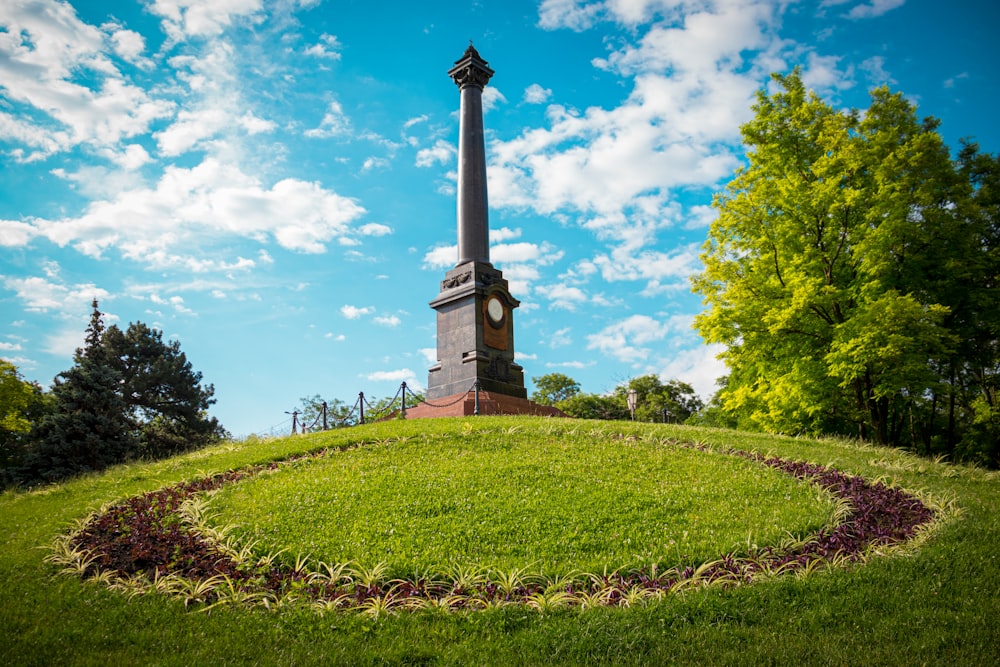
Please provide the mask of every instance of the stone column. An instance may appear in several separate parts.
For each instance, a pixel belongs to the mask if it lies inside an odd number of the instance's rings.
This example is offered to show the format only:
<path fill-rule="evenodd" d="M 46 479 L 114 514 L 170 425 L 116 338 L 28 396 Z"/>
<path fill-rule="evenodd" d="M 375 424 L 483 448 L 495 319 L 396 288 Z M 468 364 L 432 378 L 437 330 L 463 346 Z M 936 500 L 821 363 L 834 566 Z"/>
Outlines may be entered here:
<path fill-rule="evenodd" d="M 471 44 L 463 56 L 448 73 L 460 89 L 460 126 L 458 156 L 458 182 L 457 205 L 458 240 L 458 266 L 471 261 L 489 263 L 488 205 L 486 164 L 482 102 L 482 91 L 494 73 Z"/>

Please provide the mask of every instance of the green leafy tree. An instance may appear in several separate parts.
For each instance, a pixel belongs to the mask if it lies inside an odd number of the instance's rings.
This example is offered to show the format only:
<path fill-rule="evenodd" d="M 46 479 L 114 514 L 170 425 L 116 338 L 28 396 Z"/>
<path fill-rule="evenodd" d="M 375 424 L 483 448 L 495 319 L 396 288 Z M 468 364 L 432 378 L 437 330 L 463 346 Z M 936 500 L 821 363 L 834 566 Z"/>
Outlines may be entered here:
<path fill-rule="evenodd" d="M 357 411 L 353 409 L 353 405 L 349 405 L 338 399 L 324 400 L 320 394 L 316 394 L 311 397 L 303 397 L 300 401 L 300 405 L 298 419 L 300 424 L 311 430 L 321 430 L 323 426 L 322 414 L 324 401 L 327 405 L 327 428 L 334 428 L 354 425 L 357 420 Z"/>
<path fill-rule="evenodd" d="M 6 478 L 11 469 L 21 464 L 28 444 L 32 426 L 43 417 L 51 402 L 48 397 L 37 383 L 25 381 L 13 364 L 5 360 L 0 360 L 0 469 Z"/>
<path fill-rule="evenodd" d="M 531 377 L 536 389 L 531 396 L 531 400 L 542 405 L 553 406 L 560 402 L 577 395 L 580 391 L 580 385 L 567 375 L 560 373 L 550 373 L 539 377 Z"/>
<path fill-rule="evenodd" d="M 678 380 L 670 380 L 663 384 L 658 376 L 650 374 L 631 379 L 618 386 L 613 394 L 627 406 L 627 395 L 630 389 L 637 392 L 637 400 L 635 417 L 636 421 L 682 423 L 703 408 L 703 403 L 690 385 Z"/>
<path fill-rule="evenodd" d="M 981 260 L 968 214 L 971 183 L 951 159 L 932 118 L 918 122 L 913 105 L 884 87 L 874 90 L 866 113 L 839 111 L 806 90 L 797 71 L 787 76 L 773 76 L 780 88 L 774 95 L 758 92 L 754 119 L 741 128 L 749 163 L 713 202 L 720 214 L 711 227 L 702 257 L 705 269 L 693 279 L 694 289 L 704 297 L 707 308 L 694 323 L 706 341 L 726 344 L 724 357 L 730 372 L 719 397 L 722 407 L 743 422 L 773 432 L 850 433 L 882 443 L 911 445 L 934 429 L 936 411 L 955 394 L 950 385 L 968 364 L 958 348 L 963 335 L 955 327 L 956 303 L 959 282 L 949 268 L 961 264 L 982 277 L 973 267 Z"/>
<path fill-rule="evenodd" d="M 214 402 L 214 386 L 202 386 L 202 373 L 194 371 L 177 341 L 164 342 L 161 332 L 139 322 L 130 324 L 125 332 L 113 324 L 101 337 L 101 345 L 111 367 L 121 378 L 121 394 L 130 431 L 136 444 L 134 455 L 150 458 L 160 458 L 203 446 L 227 435 L 215 418 L 208 416 L 208 409 Z"/>
<path fill-rule="evenodd" d="M 568 416 L 584 419 L 613 420 L 624 420 L 629 419 L 629 413 L 626 405 L 620 397 L 585 393 L 578 393 L 559 402 L 555 405 Z"/>

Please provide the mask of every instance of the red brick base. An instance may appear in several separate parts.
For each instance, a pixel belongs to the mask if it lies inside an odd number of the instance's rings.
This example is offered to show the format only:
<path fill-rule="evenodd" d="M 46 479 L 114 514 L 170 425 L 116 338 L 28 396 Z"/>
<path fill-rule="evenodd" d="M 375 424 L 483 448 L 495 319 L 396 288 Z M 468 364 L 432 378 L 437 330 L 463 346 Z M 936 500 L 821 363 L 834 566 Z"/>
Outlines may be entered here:
<path fill-rule="evenodd" d="M 479 415 L 529 415 L 559 417 L 567 417 L 563 412 L 554 407 L 541 405 L 527 399 L 495 393 L 479 391 Z M 466 416 L 475 415 L 475 391 L 431 400 L 431 404 L 422 403 L 406 410 L 406 419 Z"/>

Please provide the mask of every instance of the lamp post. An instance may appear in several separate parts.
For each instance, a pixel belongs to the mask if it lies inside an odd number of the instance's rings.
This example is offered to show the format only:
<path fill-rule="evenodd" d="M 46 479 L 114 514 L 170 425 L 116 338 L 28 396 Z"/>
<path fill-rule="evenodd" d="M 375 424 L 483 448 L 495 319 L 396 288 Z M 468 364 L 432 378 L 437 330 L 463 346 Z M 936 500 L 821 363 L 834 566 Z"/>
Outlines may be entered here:
<path fill-rule="evenodd" d="M 633 389 L 629 389 L 626 398 L 632 421 L 636 420 L 635 419 L 635 412 L 637 404 L 638 396 L 637 390 Z"/>

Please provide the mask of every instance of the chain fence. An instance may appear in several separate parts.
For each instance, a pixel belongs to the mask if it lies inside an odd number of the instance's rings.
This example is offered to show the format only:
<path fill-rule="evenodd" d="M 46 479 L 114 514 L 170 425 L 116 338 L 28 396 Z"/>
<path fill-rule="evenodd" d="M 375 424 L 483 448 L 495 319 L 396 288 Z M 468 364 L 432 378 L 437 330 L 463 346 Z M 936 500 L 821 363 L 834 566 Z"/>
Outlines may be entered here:
<path fill-rule="evenodd" d="M 466 391 L 453 401 L 446 403 L 433 403 L 409 389 L 406 382 L 402 382 L 396 393 L 388 403 L 378 402 L 374 405 L 368 401 L 363 391 L 358 393 L 358 397 L 351 409 L 345 414 L 333 417 L 325 400 L 317 405 L 309 406 L 316 409 L 316 413 L 309 423 L 301 419 L 303 412 L 297 409 L 284 412 L 291 417 L 258 433 L 255 435 L 272 437 L 289 433 L 294 434 L 348 427 L 388 419 L 394 416 L 405 418 L 407 409 L 423 404 L 433 408 L 447 408 L 465 400 L 469 393 L 474 393 L 475 406 L 474 415 L 480 415 L 480 387 L 477 379 Z M 407 392 L 409 393 L 414 402 L 407 406 Z"/>

